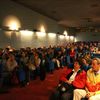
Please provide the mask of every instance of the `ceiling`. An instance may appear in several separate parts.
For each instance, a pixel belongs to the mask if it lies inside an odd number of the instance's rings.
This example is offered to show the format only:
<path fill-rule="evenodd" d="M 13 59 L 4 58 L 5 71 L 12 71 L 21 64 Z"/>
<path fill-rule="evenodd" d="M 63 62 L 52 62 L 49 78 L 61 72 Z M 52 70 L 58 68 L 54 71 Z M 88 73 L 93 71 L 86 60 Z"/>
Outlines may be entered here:
<path fill-rule="evenodd" d="M 82 29 L 83 29 L 83 31 L 87 29 L 88 31 L 88 29 L 95 30 L 95 29 L 100 31 L 100 4 L 100 0 L 12 0 L 23 5 L 39 13 L 49 17 L 56 20 L 58 23 L 59 24 L 63 26 L 69 28 L 67 27 L 72 27 L 79 30 Z"/>

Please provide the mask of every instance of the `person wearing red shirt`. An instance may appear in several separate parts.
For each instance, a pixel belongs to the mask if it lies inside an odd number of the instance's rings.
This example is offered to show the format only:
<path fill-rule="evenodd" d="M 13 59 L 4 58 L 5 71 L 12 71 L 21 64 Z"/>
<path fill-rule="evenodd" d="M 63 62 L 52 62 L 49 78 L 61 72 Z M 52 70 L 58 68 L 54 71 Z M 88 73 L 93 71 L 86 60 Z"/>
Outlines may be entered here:
<path fill-rule="evenodd" d="M 65 73 L 63 73 L 60 77 L 59 81 L 58 90 L 56 91 L 55 100 L 71 100 L 73 96 L 73 90 L 76 89 L 83 89 L 85 87 L 86 79 L 86 72 L 85 71 L 80 69 L 81 68 L 80 65 L 79 61 L 75 61 L 74 64 L 74 69 L 70 69 L 68 68 Z M 66 84 L 64 85 L 66 86 L 62 86 L 62 83 Z"/>

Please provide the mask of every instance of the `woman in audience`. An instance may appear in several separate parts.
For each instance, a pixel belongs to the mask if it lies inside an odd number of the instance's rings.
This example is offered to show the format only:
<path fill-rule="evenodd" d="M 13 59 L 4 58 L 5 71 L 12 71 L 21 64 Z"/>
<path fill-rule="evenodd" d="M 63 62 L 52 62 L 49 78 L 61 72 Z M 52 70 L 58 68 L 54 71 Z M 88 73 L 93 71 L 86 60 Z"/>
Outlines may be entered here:
<path fill-rule="evenodd" d="M 73 47 L 72 47 L 70 51 L 70 59 L 71 63 L 74 63 L 76 53 Z"/>
<path fill-rule="evenodd" d="M 11 85 L 11 82 L 11 81 L 15 74 L 16 77 L 16 70 L 18 67 L 18 65 L 15 59 L 15 56 L 14 55 L 10 53 L 9 56 L 9 57 L 6 63 L 7 71 L 9 74 L 9 81 L 10 83 L 7 84 Z"/>
<path fill-rule="evenodd" d="M 7 61 L 7 68 L 9 72 L 13 72 L 14 70 L 18 65 L 13 54 L 9 54 L 9 57 Z"/>
<path fill-rule="evenodd" d="M 59 84 L 57 90 L 54 94 L 54 98 L 51 99 L 58 100 L 71 100 L 73 96 L 73 90 L 76 88 L 83 89 L 85 87 L 86 77 L 86 72 L 85 71 L 80 69 L 80 66 L 79 61 L 75 61 L 74 64 L 74 69 L 67 69 L 65 74 L 64 72 L 62 75 L 61 75 Z"/>
<path fill-rule="evenodd" d="M 87 72 L 91 67 L 88 63 L 86 59 L 84 58 L 82 58 L 82 61 L 81 68 Z"/>

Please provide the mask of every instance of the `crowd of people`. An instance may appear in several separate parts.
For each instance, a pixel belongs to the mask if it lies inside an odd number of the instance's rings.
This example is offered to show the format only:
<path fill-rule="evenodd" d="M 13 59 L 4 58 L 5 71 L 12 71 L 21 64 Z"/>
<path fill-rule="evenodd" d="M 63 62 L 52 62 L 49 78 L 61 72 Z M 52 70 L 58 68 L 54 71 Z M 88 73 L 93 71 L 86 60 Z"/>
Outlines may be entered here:
<path fill-rule="evenodd" d="M 53 100 L 100 100 L 100 58 L 98 58 L 99 56 L 97 57 L 92 55 L 99 51 L 94 51 L 98 49 L 99 48 L 96 48 L 93 50 L 94 47 L 90 48 L 90 49 L 87 54 L 86 52 L 87 52 L 86 48 L 85 51 L 80 57 L 79 51 L 78 54 L 79 56 L 74 59 L 73 63 L 74 64 L 70 66 L 70 63 L 67 67 L 66 71 L 62 73 L 59 79 L 59 83 L 55 90 L 55 91 L 52 95 L 50 99 Z M 98 53 L 97 53 L 98 55 L 100 54 Z"/>
<path fill-rule="evenodd" d="M 53 74 L 54 70 L 57 69 L 62 68 L 66 66 L 67 71 L 61 75 L 60 79 L 59 80 L 59 84 L 57 89 L 57 93 L 55 93 L 59 96 L 56 96 L 57 100 L 65 100 L 65 99 L 69 100 L 73 98 L 75 100 L 80 100 L 80 98 L 90 97 L 94 91 L 98 91 L 100 90 L 100 60 L 94 59 L 94 54 L 99 52 L 100 51 L 99 42 L 79 42 L 75 43 L 66 43 L 66 45 L 61 45 L 63 46 L 57 45 L 59 46 L 54 46 L 34 48 L 26 47 L 28 48 L 21 48 L 18 50 L 10 48 L 0 49 L 0 87 L 2 87 L 6 85 L 12 85 L 16 83 L 21 86 L 24 87 L 24 86 L 29 84 L 31 80 L 36 80 L 38 76 L 42 82 L 45 78 L 47 73 L 49 73 Z M 99 71 L 97 72 L 99 76 L 98 77 L 97 75 L 98 79 L 95 78 L 97 77 L 89 78 L 92 77 L 92 71 L 95 72 L 95 68 L 93 67 L 96 62 L 97 60 L 97 64 L 99 67 Z M 98 88 L 99 86 L 98 90 L 96 89 L 92 90 L 91 88 L 92 84 L 95 89 L 95 84 Z M 90 91 L 87 93 L 84 89 L 87 85 L 87 91 Z M 66 88 L 63 88 L 62 83 L 63 83 Z M 99 92 L 97 93 L 95 92 L 94 95 L 99 94 Z M 84 92 L 84 95 L 80 95 L 78 94 L 83 94 Z M 67 87 L 69 88 L 67 92 Z M 87 79 L 88 76 L 88 81 L 86 81 Z M 67 85 L 65 84 L 66 82 L 67 84 Z M 73 93 L 74 90 L 74 95 Z M 93 100 L 95 99 L 90 99 Z"/>

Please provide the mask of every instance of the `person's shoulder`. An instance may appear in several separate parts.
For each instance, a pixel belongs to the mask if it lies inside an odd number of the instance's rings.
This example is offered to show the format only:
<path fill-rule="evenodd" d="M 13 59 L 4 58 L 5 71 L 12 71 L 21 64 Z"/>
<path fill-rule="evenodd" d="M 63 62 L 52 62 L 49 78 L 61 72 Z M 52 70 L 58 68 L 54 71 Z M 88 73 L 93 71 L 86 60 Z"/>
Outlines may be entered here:
<path fill-rule="evenodd" d="M 83 73 L 86 73 L 86 71 L 84 70 L 80 71 Z"/>
<path fill-rule="evenodd" d="M 66 72 L 67 71 L 73 71 L 73 69 L 71 68 L 67 68 Z"/>
<path fill-rule="evenodd" d="M 91 68 L 86 72 L 93 72 L 92 68 Z"/>
<path fill-rule="evenodd" d="M 87 72 L 87 75 L 89 73 L 93 73 L 93 71 L 91 67 Z"/>
<path fill-rule="evenodd" d="M 79 71 L 79 72 L 81 75 L 85 75 L 86 73 L 86 71 L 82 70 Z"/>

